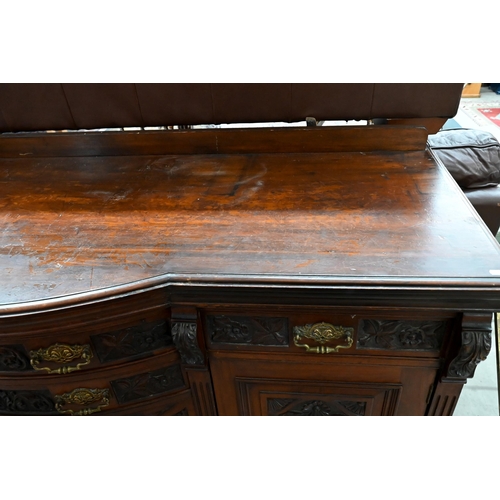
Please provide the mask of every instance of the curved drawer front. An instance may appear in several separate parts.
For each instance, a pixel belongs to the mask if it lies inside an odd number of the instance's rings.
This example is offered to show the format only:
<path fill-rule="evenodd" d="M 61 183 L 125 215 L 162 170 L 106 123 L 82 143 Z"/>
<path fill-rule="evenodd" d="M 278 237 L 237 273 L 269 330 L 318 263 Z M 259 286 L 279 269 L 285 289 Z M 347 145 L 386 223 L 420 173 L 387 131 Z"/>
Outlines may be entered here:
<path fill-rule="evenodd" d="M 73 328 L 69 326 L 56 333 L 50 332 L 34 336 L 29 334 L 19 335 L 16 343 L 0 344 L 0 373 L 51 374 L 65 375 L 77 371 L 83 371 L 101 366 L 121 363 L 149 356 L 167 349 L 173 349 L 172 335 L 166 318 L 132 317 L 134 318 L 121 318 L 120 322 L 114 326 L 97 322 Z"/>
<path fill-rule="evenodd" d="M 166 320 L 162 319 L 150 321 L 146 319 L 141 319 L 139 323 L 110 332 L 107 332 L 89 336 L 94 350 L 101 363 L 105 364 L 122 360 L 132 359 L 151 354 L 159 350 L 165 349 L 173 346 L 172 336 Z"/>
<path fill-rule="evenodd" d="M 183 374 L 177 353 L 171 352 L 146 360 L 131 362 L 124 366 L 108 369 L 99 369 L 86 372 L 75 372 L 66 376 L 54 375 L 42 378 L 37 376 L 4 378 L 0 379 L 0 415 L 88 415 L 127 408 L 130 404 L 139 405 L 159 397 L 166 397 L 188 389 L 188 385 Z"/>

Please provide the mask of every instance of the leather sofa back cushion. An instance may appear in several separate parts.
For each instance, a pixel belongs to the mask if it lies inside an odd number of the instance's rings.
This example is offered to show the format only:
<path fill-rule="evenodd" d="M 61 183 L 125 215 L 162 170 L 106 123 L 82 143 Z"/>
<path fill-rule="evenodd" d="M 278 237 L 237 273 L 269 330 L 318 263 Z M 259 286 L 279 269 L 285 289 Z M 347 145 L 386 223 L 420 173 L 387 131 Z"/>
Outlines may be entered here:
<path fill-rule="evenodd" d="M 428 136 L 428 144 L 451 174 L 457 183 L 463 188 L 478 188 L 498 185 L 500 181 L 500 145 L 497 139 L 491 133 L 481 130 L 463 129 L 441 131 L 437 134 Z"/>
<path fill-rule="evenodd" d="M 300 122 L 311 116 L 319 120 L 365 120 L 375 118 L 429 118 L 434 117 L 451 118 L 457 113 L 463 84 L 387 84 L 383 83 L 305 84 L 274 83 L 260 84 L 171 84 L 123 83 L 101 84 L 61 84 L 57 83 L 29 84 L 0 83 L 0 132 L 94 129 L 100 128 L 266 122 Z"/>

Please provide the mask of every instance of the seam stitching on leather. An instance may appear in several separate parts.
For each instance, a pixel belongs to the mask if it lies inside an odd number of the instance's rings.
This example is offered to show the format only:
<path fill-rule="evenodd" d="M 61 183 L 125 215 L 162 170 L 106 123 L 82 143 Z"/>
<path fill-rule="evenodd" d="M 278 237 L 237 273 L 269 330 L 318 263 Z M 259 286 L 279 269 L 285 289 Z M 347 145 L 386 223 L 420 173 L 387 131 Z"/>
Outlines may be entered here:
<path fill-rule="evenodd" d="M 374 119 L 373 114 L 374 97 L 375 91 L 376 83 L 374 83 L 372 89 L 372 93 L 370 106 L 370 110 L 368 119 L 370 120 Z"/>
<path fill-rule="evenodd" d="M 145 121 L 142 113 L 142 109 L 140 104 L 140 100 L 138 94 L 137 88 L 137 84 L 134 83 L 135 96 L 136 96 L 141 121 L 143 129 L 146 125 L 145 126 Z"/>
<path fill-rule="evenodd" d="M 77 124 L 72 112 L 71 107 L 68 100 L 67 96 L 64 89 L 64 84 L 60 84 L 62 92 L 68 108 L 72 121 L 73 121 L 74 129 L 77 130 L 78 128 Z"/>
<path fill-rule="evenodd" d="M 215 124 L 215 108 L 214 103 L 213 92 L 212 83 L 210 83 L 210 91 L 211 99 L 212 117 L 212 124 Z"/>

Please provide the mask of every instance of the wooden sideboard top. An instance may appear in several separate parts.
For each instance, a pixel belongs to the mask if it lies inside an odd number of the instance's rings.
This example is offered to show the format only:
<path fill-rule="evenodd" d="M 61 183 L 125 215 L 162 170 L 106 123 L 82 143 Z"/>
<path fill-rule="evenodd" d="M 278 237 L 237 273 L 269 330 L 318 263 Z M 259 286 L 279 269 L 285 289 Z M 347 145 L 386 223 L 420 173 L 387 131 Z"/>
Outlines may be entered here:
<path fill-rule="evenodd" d="M 362 147 L 352 153 L 352 133 L 344 129 L 337 131 L 305 132 L 323 147 L 289 141 L 291 152 L 274 144 L 236 151 L 200 153 L 144 154 L 147 148 L 121 155 L 115 149 L 100 156 L 50 156 L 50 141 L 80 141 L 74 136 L 60 138 L 34 137 L 23 143 L 21 137 L 6 137 L 0 165 L 0 309 L 5 310 L 35 301 L 76 296 L 105 288 L 116 293 L 132 282 L 168 283 L 265 282 L 272 283 L 352 283 L 375 286 L 385 283 L 443 285 L 454 287 L 469 285 L 493 288 L 500 286 L 500 248 L 445 169 L 425 149 L 411 146 L 389 151 L 368 151 Z M 195 131 L 178 135 L 187 147 Z M 15 142 L 26 147 L 15 157 L 13 146 Z M 272 129 L 252 133 L 266 137 L 273 135 Z M 333 134 L 345 138 L 332 148 Z M 200 149 L 194 138 L 192 150 Z M 138 140 L 135 133 L 130 135 L 131 141 Z M 414 143 L 423 140 L 420 132 Z"/>

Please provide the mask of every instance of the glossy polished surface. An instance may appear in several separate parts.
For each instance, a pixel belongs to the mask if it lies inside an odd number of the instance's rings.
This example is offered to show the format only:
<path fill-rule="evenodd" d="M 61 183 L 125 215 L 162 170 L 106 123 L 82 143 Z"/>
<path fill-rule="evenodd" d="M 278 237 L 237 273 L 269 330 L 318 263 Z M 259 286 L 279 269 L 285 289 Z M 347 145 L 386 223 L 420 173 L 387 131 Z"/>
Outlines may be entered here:
<path fill-rule="evenodd" d="M 0 270 L 2 277 L 0 303 L 6 305 L 81 293 L 165 275 L 165 279 L 207 282 L 220 277 L 301 282 L 321 279 L 331 282 L 350 280 L 360 283 L 378 283 L 380 279 L 444 281 L 457 284 L 469 281 L 496 287 L 500 270 L 500 249 L 444 168 L 438 166 L 427 151 L 286 153 L 199 154 L 140 156 L 4 158 L 0 162 Z"/>

